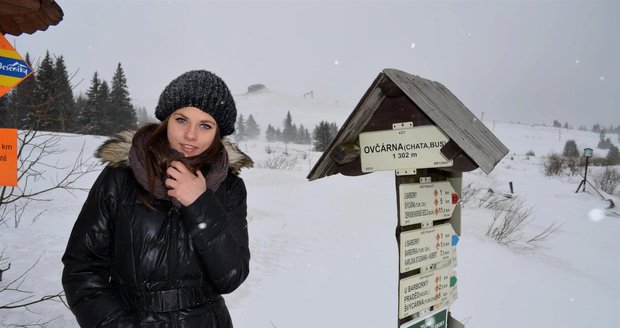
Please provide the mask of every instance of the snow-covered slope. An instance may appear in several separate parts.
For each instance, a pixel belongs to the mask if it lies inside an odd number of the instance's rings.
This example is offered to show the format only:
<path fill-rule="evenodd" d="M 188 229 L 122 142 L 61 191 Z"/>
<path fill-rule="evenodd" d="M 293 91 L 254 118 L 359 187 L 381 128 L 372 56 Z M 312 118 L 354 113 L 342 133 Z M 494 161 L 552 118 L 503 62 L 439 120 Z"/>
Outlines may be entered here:
<path fill-rule="evenodd" d="M 395 327 L 397 323 L 398 254 L 394 233 L 396 225 L 396 196 L 393 172 L 377 172 L 359 177 L 333 176 L 309 182 L 304 178 L 320 155 L 306 146 L 288 144 L 289 153 L 300 155 L 292 169 L 286 171 L 256 168 L 241 172 L 248 189 L 249 224 L 252 256 L 250 278 L 236 291 L 226 297 L 236 327 L 268 328 L 307 327 Z M 463 185 L 507 194 L 509 182 L 513 182 L 516 197 L 533 209 L 532 221 L 525 230 L 524 237 L 531 236 L 553 222 L 562 227 L 548 240 L 535 246 L 519 243 L 510 247 L 497 244 L 484 235 L 492 216 L 492 211 L 478 207 L 475 200 L 462 205 L 462 235 L 458 248 L 458 298 L 451 308 L 455 317 L 470 327 L 485 328 L 508 327 L 613 327 L 618 323 L 615 314 L 620 307 L 620 244 L 616 236 L 620 233 L 618 209 L 606 210 L 607 203 L 588 187 L 588 192 L 575 193 L 581 177 L 547 177 L 542 174 L 541 158 L 552 152 L 561 153 L 567 139 L 575 140 L 579 148 L 592 147 L 598 157 L 605 152 L 596 149 L 598 133 L 498 122 L 484 122 L 509 147 L 510 152 L 489 176 L 477 170 L 463 174 Z M 6 260 L 0 268 L 11 262 L 11 268 L 3 274 L 0 290 L 15 279 L 22 281 L 19 289 L 33 294 L 6 291 L 0 292 L 0 306 L 30 295 L 32 300 L 61 291 L 61 257 L 71 228 L 85 198 L 85 193 L 54 192 L 48 196 L 52 201 L 30 205 L 19 228 L 0 226 L 0 247 Z M 311 128 L 322 120 L 334 121 L 340 126 L 353 109 L 320 100 L 287 95 L 265 90 L 261 92 L 235 96 L 240 113 L 253 115 L 264 131 L 267 124 L 280 125 L 289 109 L 294 123 Z M 61 303 L 49 301 L 26 309 L 0 310 L 0 326 L 43 324 L 47 327 L 77 327 L 72 314 Z M 63 136 L 62 146 L 67 152 L 53 159 L 63 163 L 70 163 L 83 143 L 90 154 L 105 138 L 88 136 Z M 271 157 L 265 150 L 267 143 L 262 139 L 243 142 L 242 148 L 260 164 Z M 80 182 L 87 186 L 92 184 L 97 174 L 90 174 Z M 281 152 L 285 146 L 275 143 L 268 147 Z M 40 211 L 45 211 L 34 223 L 31 216 Z M 37 264 L 22 278 L 18 277 L 33 264 Z M 48 180 L 56 175 L 50 171 L 45 174 Z M 620 204 L 617 196 L 605 195 Z M 536 156 L 524 156 L 531 150 Z"/>

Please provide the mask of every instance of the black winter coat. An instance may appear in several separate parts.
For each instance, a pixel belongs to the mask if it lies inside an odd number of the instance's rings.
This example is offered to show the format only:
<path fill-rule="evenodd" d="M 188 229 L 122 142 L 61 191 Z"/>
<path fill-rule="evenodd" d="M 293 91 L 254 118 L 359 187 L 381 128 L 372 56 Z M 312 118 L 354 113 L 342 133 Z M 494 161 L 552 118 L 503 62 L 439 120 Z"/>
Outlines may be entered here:
<path fill-rule="evenodd" d="M 75 224 L 62 260 L 65 266 L 62 281 L 68 302 L 81 327 L 202 327 L 225 328 L 232 327 L 231 319 L 221 294 L 231 293 L 244 281 L 249 272 L 249 254 L 246 214 L 246 190 L 243 180 L 231 171 L 215 193 L 209 189 L 190 205 L 179 209 L 172 206 L 170 201 L 151 199 L 150 203 L 157 211 L 148 208 L 136 195 L 140 188 L 129 167 L 121 163 L 105 167 L 92 188 Z"/>

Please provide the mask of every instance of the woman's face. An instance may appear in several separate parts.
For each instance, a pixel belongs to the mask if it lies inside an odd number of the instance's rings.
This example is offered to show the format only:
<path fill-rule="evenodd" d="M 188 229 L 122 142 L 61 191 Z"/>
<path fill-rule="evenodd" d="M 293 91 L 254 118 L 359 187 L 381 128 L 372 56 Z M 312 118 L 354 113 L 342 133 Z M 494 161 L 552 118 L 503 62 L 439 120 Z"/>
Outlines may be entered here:
<path fill-rule="evenodd" d="M 187 157 L 201 154 L 209 148 L 213 142 L 217 134 L 217 124 L 214 118 L 209 114 L 195 107 L 184 107 L 173 112 L 169 118 L 167 129 L 167 135 L 170 147 L 182 153 Z"/>

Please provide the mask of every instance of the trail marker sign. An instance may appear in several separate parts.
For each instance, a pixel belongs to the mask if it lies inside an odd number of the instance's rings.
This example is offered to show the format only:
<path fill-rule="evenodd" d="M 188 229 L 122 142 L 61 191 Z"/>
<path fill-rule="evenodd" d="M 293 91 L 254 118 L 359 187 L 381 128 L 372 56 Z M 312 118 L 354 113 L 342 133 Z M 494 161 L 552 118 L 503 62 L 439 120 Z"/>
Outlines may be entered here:
<path fill-rule="evenodd" d="M 0 96 L 2 96 L 8 92 L 12 88 L 33 73 L 32 70 L 3 35 L 0 35 Z"/>
<path fill-rule="evenodd" d="M 436 126 L 429 125 L 424 126 L 400 129 L 376 131 L 360 133 L 359 137 L 361 161 L 361 168 L 363 172 L 370 172 L 384 170 L 441 167 L 449 167 L 453 165 L 452 160 L 448 160 L 441 152 L 441 148 L 447 144 L 449 140 Z"/>
<path fill-rule="evenodd" d="M 407 183 L 399 185 L 400 221 L 401 226 L 406 226 L 419 223 L 426 221 L 433 221 L 450 218 L 456 206 L 460 200 L 460 196 L 456 192 L 449 181 L 439 181 L 441 182 L 421 183 Z"/>
<path fill-rule="evenodd" d="M 509 151 L 493 134 L 453 93 L 440 83 L 394 69 L 385 69 L 376 78 L 307 176 L 310 181 L 336 174 L 355 176 L 382 170 L 395 170 L 395 176 L 398 212 L 396 234 L 399 249 L 398 328 L 428 328 L 465 327 L 451 316 L 447 308 L 457 297 L 455 269 L 456 263 L 456 244 L 460 233 L 461 211 L 458 207 L 462 185 L 462 173 L 479 168 L 488 174 Z"/>
<path fill-rule="evenodd" d="M 446 308 L 435 312 L 421 319 L 419 318 L 415 320 L 406 323 L 400 326 L 400 328 L 448 328 L 448 309 Z"/>
<path fill-rule="evenodd" d="M 456 248 L 459 238 L 451 224 L 447 223 L 427 228 L 402 232 L 400 235 L 400 273 L 404 273 L 425 267 L 429 269 L 434 269 L 434 266 L 441 262 L 451 260 L 456 256 Z"/>
<path fill-rule="evenodd" d="M 409 316 L 432 307 L 443 306 L 448 307 L 456 298 L 456 276 L 452 265 L 449 265 L 444 268 L 426 273 L 423 273 L 399 280 L 399 320 Z"/>
<path fill-rule="evenodd" d="M 17 144 L 17 129 L 0 129 L 0 186 L 17 186 Z"/>

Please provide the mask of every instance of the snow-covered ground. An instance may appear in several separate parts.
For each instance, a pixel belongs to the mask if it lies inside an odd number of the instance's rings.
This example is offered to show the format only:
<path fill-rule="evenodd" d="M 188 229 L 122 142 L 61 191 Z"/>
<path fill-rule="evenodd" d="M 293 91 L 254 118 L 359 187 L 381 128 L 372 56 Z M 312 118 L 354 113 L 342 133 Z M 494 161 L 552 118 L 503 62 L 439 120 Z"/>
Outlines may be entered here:
<path fill-rule="evenodd" d="M 250 277 L 240 288 L 226 298 L 236 327 L 276 328 L 299 327 L 396 327 L 398 314 L 398 252 L 394 233 L 397 221 L 393 172 L 378 172 L 358 177 L 332 176 L 308 183 L 306 176 L 321 154 L 311 151 L 311 146 L 287 145 L 288 152 L 297 158 L 295 168 L 288 170 L 275 170 L 259 167 L 271 156 L 265 150 L 267 143 L 261 140 L 242 142 L 240 147 L 255 159 L 258 167 L 241 172 L 248 189 L 249 225 L 252 256 Z M 533 222 L 524 230 L 524 238 L 534 235 L 554 222 L 562 227 L 547 241 L 532 246 L 522 242 L 511 246 L 500 245 L 484 235 L 493 215 L 491 210 L 478 207 L 478 201 L 472 200 L 462 205 L 462 232 L 458 248 L 458 298 L 450 307 L 454 317 L 469 327 L 485 328 L 508 327 L 612 327 L 617 325 L 616 313 L 620 307 L 620 219 L 618 209 L 606 210 L 608 203 L 588 186 L 586 192 L 575 193 L 581 177 L 545 177 L 542 171 L 542 157 L 553 152 L 561 153 L 567 140 L 575 140 L 579 149 L 589 147 L 595 149 L 595 156 L 605 156 L 606 151 L 596 149 L 598 133 L 500 122 L 484 122 L 511 151 L 488 176 L 479 170 L 463 174 L 463 185 L 506 194 L 512 181 L 516 197 L 533 210 Z M 32 292 L 32 300 L 60 292 L 61 258 L 70 230 L 86 196 L 83 191 L 72 194 L 60 191 L 48 194 L 52 201 L 30 205 L 19 227 L 0 226 L 0 248 L 6 261 L 0 263 L 1 270 L 10 262 L 12 267 L 4 273 L 0 291 L 9 282 L 19 278 L 19 290 Z M 342 124 L 353 109 L 329 101 L 291 96 L 265 90 L 258 93 L 236 96 L 239 111 L 246 116 L 252 114 L 263 130 L 269 124 L 280 128 L 288 110 L 297 126 L 302 124 L 311 131 L 322 120 Z M 0 326 L 43 325 L 47 327 L 77 327 L 72 315 L 61 302 L 49 301 L 24 309 L 0 310 Z M 73 161 L 83 143 L 89 155 L 105 138 L 89 136 L 63 136 L 62 147 L 67 151 L 53 159 L 62 163 Z M 10 291 L 0 292 L 0 306 L 29 295 Z M 93 172 L 79 181 L 82 186 L 90 186 L 98 174 Z M 285 145 L 273 143 L 268 147 L 282 153 Z M 18 277 L 38 260 L 37 264 L 22 278 Z M 617 195 L 603 195 L 620 204 Z M 34 223 L 31 215 L 45 211 Z M 588 176 L 593 176 L 597 168 L 592 168 Z M 45 175 L 50 178 L 56 175 L 50 171 Z M 534 152 L 535 156 L 525 156 L 528 151 Z"/>

